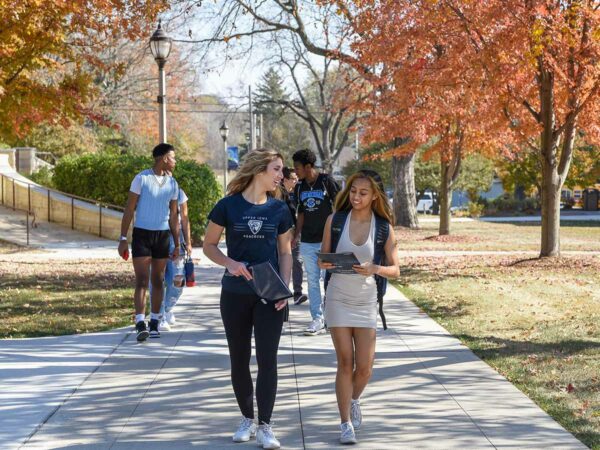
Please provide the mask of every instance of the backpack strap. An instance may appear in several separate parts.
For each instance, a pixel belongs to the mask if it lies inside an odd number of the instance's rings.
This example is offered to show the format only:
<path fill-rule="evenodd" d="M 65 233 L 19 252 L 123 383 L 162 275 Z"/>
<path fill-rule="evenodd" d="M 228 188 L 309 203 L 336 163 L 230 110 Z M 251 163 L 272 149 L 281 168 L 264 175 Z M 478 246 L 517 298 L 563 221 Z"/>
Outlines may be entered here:
<path fill-rule="evenodd" d="M 334 213 L 331 221 L 330 238 L 331 245 L 330 246 L 330 252 L 335 254 L 347 218 L 349 214 L 349 211 L 339 211 Z M 328 271 L 326 271 L 324 282 L 324 289 L 326 290 L 329 281 L 331 277 L 331 273 Z"/>
<path fill-rule="evenodd" d="M 385 265 L 385 245 L 389 236 L 389 229 L 390 225 L 387 220 L 375 214 L 376 224 L 376 230 L 374 256 L 373 264 L 381 265 Z M 383 299 L 387 289 L 387 278 L 375 274 L 375 278 L 377 289 L 377 299 L 379 306 L 379 312 L 382 322 L 383 329 L 387 331 L 387 324 L 383 309 Z"/>

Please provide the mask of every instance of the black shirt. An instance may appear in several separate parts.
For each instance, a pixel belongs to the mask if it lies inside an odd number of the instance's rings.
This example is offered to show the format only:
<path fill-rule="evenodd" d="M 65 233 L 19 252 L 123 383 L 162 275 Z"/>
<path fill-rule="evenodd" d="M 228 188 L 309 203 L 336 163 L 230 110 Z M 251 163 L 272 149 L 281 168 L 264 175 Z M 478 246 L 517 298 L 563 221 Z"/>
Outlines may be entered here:
<path fill-rule="evenodd" d="M 209 215 L 209 220 L 218 225 L 225 227 L 226 235 L 227 255 L 234 260 L 249 265 L 270 261 L 275 269 L 279 270 L 277 239 L 279 235 L 288 231 L 292 226 L 292 218 L 286 203 L 269 197 L 266 203 L 261 205 L 255 205 L 247 201 L 240 193 L 223 198 L 215 206 Z M 253 293 L 252 289 L 243 277 L 232 276 L 226 271 L 222 280 L 223 289 L 238 293 Z"/>
<path fill-rule="evenodd" d="M 293 225 L 295 228 L 297 219 L 296 215 L 297 209 L 297 204 L 295 190 L 289 193 L 284 186 L 281 190 L 282 192 L 283 201 L 287 204 L 291 214 L 293 222 Z"/>
<path fill-rule="evenodd" d="M 324 225 L 328 217 L 333 211 L 333 207 L 335 200 L 340 188 L 330 175 L 326 174 L 320 173 L 314 183 L 310 184 L 305 180 L 298 184 L 295 192 L 298 203 L 298 213 L 304 213 L 304 220 L 301 232 L 301 242 L 310 243 L 319 243 L 322 241 Z"/>

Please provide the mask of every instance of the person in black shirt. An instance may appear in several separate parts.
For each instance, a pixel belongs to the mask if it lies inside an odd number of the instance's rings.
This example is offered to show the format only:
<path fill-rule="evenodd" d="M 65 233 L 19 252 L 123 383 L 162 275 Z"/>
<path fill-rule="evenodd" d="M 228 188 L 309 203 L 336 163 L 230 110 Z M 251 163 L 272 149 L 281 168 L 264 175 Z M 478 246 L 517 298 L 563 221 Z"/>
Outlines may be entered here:
<path fill-rule="evenodd" d="M 277 354 L 287 300 L 266 304 L 255 294 L 247 280 L 253 279 L 248 266 L 268 261 L 277 268 L 283 281 L 289 285 L 292 265 L 291 245 L 293 221 L 288 206 L 274 197 L 280 194 L 280 184 L 282 179 L 283 157 L 272 150 L 258 149 L 247 154 L 237 174 L 228 186 L 227 195 L 217 203 L 209 215 L 209 221 L 203 246 L 205 255 L 214 262 L 226 268 L 222 281 L 220 308 L 226 334 L 230 356 L 232 386 L 243 417 L 233 437 L 234 442 L 246 442 L 256 434 L 257 443 L 264 448 L 275 449 L 281 446 L 275 437 L 270 422 L 277 390 Z M 258 409 L 258 431 L 254 421 L 253 386 L 250 368 L 251 340 L 254 330 L 258 374 L 256 384 L 256 398 Z M 227 256 L 217 247 L 224 229 L 226 234 Z"/>
<path fill-rule="evenodd" d="M 284 199 L 288 205 L 294 222 L 294 228 L 296 224 L 297 202 L 295 191 L 295 187 L 298 182 L 298 178 L 294 170 L 284 166 L 282 185 L 284 195 Z M 298 244 L 292 248 L 292 256 L 293 262 L 292 273 L 294 300 L 294 304 L 298 305 L 308 300 L 308 297 L 302 293 L 303 270 L 299 247 Z"/>
<path fill-rule="evenodd" d="M 295 191 L 298 204 L 298 213 L 294 239 L 292 243 L 292 248 L 300 242 L 300 253 L 303 259 L 307 276 L 309 301 L 312 320 L 304 332 L 305 335 L 316 335 L 325 331 L 322 307 L 322 300 L 320 284 L 321 272 L 318 265 L 318 258 L 317 254 L 320 250 L 324 227 L 327 219 L 332 212 L 336 197 L 340 189 L 334 179 L 328 174 L 320 173 L 315 169 L 316 155 L 308 149 L 298 150 L 292 157 L 295 171 L 301 181 L 296 187 Z"/>

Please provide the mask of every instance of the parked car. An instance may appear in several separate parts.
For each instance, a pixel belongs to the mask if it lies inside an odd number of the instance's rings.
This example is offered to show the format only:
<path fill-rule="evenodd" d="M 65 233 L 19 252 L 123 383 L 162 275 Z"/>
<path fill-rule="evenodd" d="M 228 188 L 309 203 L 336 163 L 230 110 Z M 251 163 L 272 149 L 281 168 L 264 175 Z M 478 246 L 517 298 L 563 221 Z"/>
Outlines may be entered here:
<path fill-rule="evenodd" d="M 423 213 L 425 214 L 432 213 L 433 203 L 433 197 L 431 193 L 427 192 L 425 192 L 420 198 L 418 201 L 416 209 L 418 213 Z"/>
<path fill-rule="evenodd" d="M 388 199 L 391 205 L 393 205 L 393 189 L 387 189 L 385 192 Z"/>

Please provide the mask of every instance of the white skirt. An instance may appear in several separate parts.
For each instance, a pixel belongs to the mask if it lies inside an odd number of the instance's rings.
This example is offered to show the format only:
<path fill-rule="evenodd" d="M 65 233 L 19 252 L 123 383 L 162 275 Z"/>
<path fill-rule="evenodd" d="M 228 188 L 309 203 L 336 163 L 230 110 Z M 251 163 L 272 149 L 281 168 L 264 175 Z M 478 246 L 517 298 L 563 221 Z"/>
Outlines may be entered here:
<path fill-rule="evenodd" d="M 375 281 L 373 277 L 366 278 L 360 275 L 333 274 L 328 285 L 325 297 L 325 308 L 324 315 L 328 328 L 337 327 L 377 328 L 377 290 Z"/>

